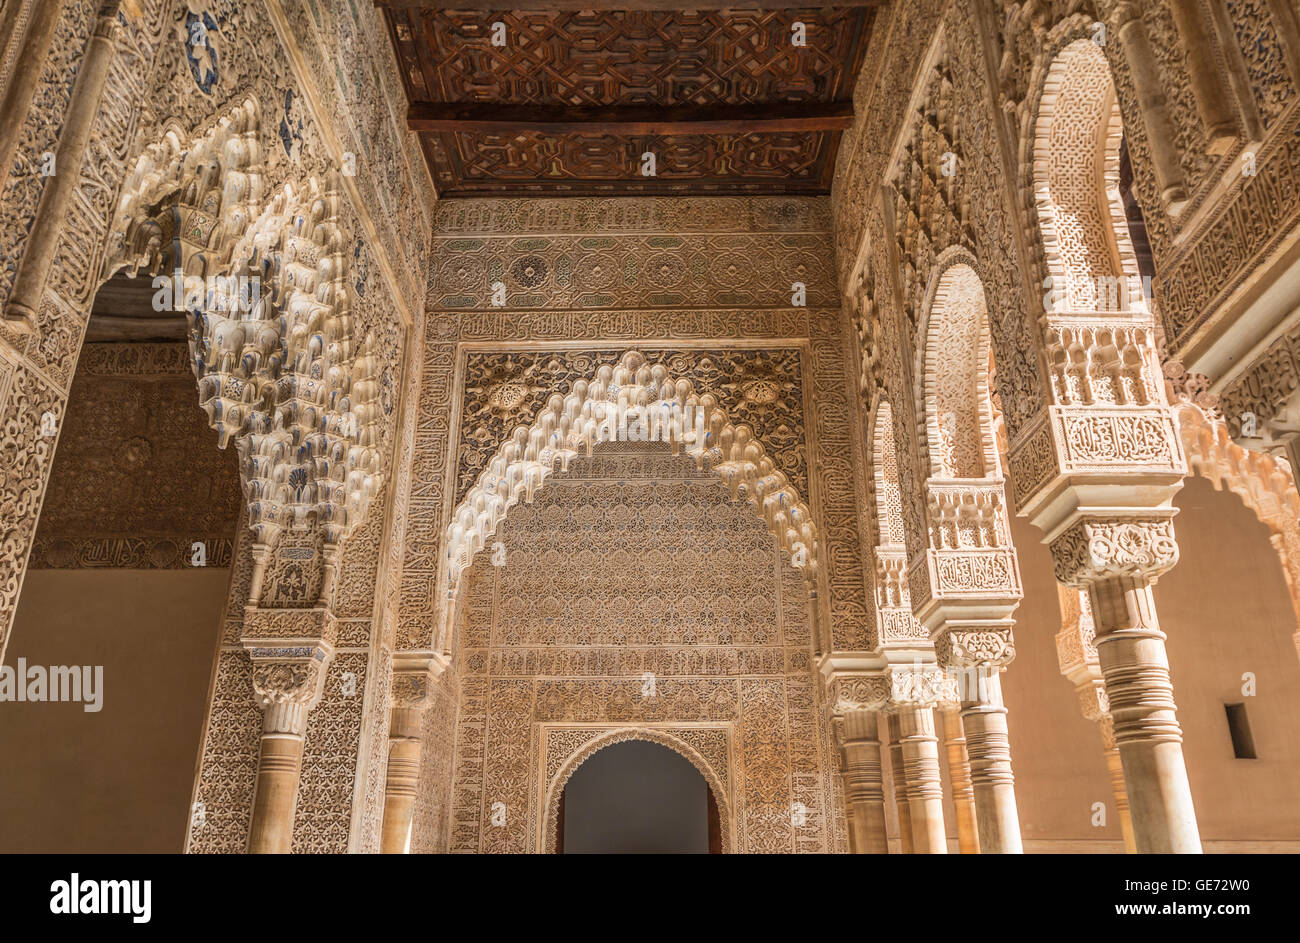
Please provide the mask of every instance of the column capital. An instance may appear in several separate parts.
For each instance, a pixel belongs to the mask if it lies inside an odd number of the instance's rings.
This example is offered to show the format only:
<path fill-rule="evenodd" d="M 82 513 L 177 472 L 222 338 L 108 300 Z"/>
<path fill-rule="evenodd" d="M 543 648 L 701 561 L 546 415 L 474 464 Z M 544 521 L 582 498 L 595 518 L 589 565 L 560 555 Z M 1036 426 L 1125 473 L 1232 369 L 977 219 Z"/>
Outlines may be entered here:
<path fill-rule="evenodd" d="M 450 656 L 442 653 L 428 652 L 398 652 L 393 655 L 392 705 L 394 709 L 424 710 L 432 701 L 436 683 L 450 662 Z"/>
<path fill-rule="evenodd" d="M 1153 581 L 1178 563 L 1179 553 L 1172 522 L 1174 509 L 1159 514 L 1139 517 L 1087 517 L 1069 526 L 1050 542 L 1057 581 L 1067 586 L 1085 588 L 1091 584 L 1115 577 L 1136 577 Z"/>
<path fill-rule="evenodd" d="M 322 643 L 315 645 L 248 648 L 253 664 L 253 687 L 263 707 L 275 704 L 291 702 L 312 708 L 321 697 L 326 669 L 333 653 L 331 646 Z"/>
<path fill-rule="evenodd" d="M 935 640 L 936 653 L 939 664 L 947 668 L 969 669 L 974 668 L 1001 668 L 1011 663 L 1015 656 L 1013 629 L 1011 620 L 990 620 L 983 623 L 945 625 Z"/>
<path fill-rule="evenodd" d="M 240 641 L 253 664 L 252 680 L 255 696 L 265 713 L 267 732 L 301 732 L 307 714 L 319 701 L 323 693 L 326 672 L 334 652 L 333 645 L 337 632 L 334 616 L 326 609 L 263 609 L 247 607 Z"/>
<path fill-rule="evenodd" d="M 953 705 L 957 703 L 957 679 L 934 663 L 915 665 L 888 665 L 868 671 L 833 671 L 827 678 L 829 701 L 834 718 L 864 711 L 892 713 L 905 708 Z"/>

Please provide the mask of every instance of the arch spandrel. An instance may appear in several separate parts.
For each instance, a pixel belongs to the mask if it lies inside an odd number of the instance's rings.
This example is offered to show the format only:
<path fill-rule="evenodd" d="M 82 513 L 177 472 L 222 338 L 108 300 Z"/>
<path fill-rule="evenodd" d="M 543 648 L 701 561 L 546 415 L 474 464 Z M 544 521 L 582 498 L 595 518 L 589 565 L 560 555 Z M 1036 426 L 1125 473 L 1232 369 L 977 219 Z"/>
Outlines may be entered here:
<path fill-rule="evenodd" d="M 488 541 L 513 505 L 531 499 L 558 467 L 562 471 L 580 451 L 590 456 L 595 445 L 609 440 L 667 442 L 675 454 L 683 452 L 721 477 L 735 499 L 744 498 L 760 513 L 780 545 L 801 568 L 815 587 L 819 566 L 817 534 L 810 508 L 771 458 L 749 424 L 735 424 L 711 393 L 699 393 L 690 379 L 672 377 L 663 364 L 650 365 L 639 351 L 627 351 L 615 366 L 602 365 L 591 380 L 577 380 L 568 396 L 553 393 L 531 425 L 517 427 L 500 448 L 453 513 L 447 532 L 448 581 L 454 595 L 461 575 Z"/>

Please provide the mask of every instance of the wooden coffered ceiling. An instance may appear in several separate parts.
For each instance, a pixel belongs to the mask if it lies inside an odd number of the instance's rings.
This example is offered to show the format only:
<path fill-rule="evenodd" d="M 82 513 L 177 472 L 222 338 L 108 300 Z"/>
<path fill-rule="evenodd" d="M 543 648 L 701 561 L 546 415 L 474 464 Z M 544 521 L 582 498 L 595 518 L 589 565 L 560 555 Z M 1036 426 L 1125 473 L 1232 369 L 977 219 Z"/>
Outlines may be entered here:
<path fill-rule="evenodd" d="M 380 0 L 400 63 L 409 103 L 408 125 L 418 133 L 440 196 L 680 194 L 819 194 L 829 192 L 840 135 L 852 120 L 851 96 L 880 0 L 843 0 L 831 7 L 777 9 L 773 0 L 751 0 L 742 8 L 715 9 L 721 0 L 625 0 L 619 10 L 590 10 L 579 0 L 515 0 L 509 12 L 483 0 L 453 0 L 455 9 L 443 9 L 431 0 Z M 806 46 L 793 44 L 795 22 L 805 24 Z M 505 45 L 493 45 L 495 23 L 504 24 Z M 654 155 L 655 175 L 643 174 L 646 153 Z"/>

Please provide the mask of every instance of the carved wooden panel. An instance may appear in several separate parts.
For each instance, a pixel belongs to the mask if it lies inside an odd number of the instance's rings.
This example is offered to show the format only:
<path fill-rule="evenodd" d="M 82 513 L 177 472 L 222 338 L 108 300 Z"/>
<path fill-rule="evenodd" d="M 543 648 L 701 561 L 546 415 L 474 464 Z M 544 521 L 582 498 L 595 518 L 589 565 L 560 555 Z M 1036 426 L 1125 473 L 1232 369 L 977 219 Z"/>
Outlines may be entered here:
<path fill-rule="evenodd" d="M 514 12 L 388 10 L 389 25 L 411 103 L 488 103 L 563 107 L 695 105 L 727 115 L 727 107 L 784 103 L 826 103 L 850 100 L 875 13 L 871 7 L 782 10 Z M 841 133 L 837 131 L 780 131 L 659 135 L 596 131 L 589 133 L 527 131 L 429 131 L 421 134 L 431 172 L 442 197 L 506 192 L 587 195 L 625 193 L 828 193 Z M 642 154 L 655 154 L 655 175 L 642 175 Z M 803 25 L 804 45 L 795 45 L 796 22 Z"/>

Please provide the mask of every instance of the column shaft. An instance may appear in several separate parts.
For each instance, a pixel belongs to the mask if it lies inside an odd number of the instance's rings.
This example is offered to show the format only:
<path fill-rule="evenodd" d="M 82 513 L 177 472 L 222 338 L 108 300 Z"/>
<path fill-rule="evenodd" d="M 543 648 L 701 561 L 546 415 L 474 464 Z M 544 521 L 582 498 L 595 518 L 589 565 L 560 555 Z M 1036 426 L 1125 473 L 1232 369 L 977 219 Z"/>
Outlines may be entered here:
<path fill-rule="evenodd" d="M 1208 152 L 1217 155 L 1225 154 L 1231 147 L 1237 138 L 1237 120 L 1230 93 L 1225 84 L 1225 77 L 1216 54 L 1212 26 L 1205 20 L 1199 0 L 1171 0 L 1171 12 L 1186 53 L 1189 79 L 1208 138 Z"/>
<path fill-rule="evenodd" d="M 387 854 L 407 854 L 409 849 L 421 755 L 420 725 L 422 713 L 421 709 L 394 707 L 392 713 L 381 845 L 381 852 Z"/>
<path fill-rule="evenodd" d="M 32 106 L 34 95 L 43 71 L 41 67 L 46 60 L 63 6 L 63 0 L 40 0 L 33 4 L 25 34 L 22 38 L 22 48 L 0 105 L 0 190 L 4 187 L 11 172 L 18 142 Z M 13 1 L 10 6 L 9 27 L 20 5 Z"/>
<path fill-rule="evenodd" d="M 851 711 L 835 721 L 841 753 L 841 765 L 851 852 L 857 854 L 888 854 L 888 848 L 882 763 L 876 713 L 869 711 Z"/>
<path fill-rule="evenodd" d="M 1150 583 L 1141 576 L 1112 576 L 1089 585 L 1096 630 L 1096 646 L 1114 725 L 1115 742 L 1120 754 L 1136 846 L 1138 853 L 1200 853 L 1201 845 L 1183 755 L 1163 632 L 1159 628 Z"/>
<path fill-rule="evenodd" d="M 896 714 L 889 714 L 887 722 L 890 740 L 889 751 L 890 755 L 891 777 L 894 795 L 894 803 L 899 825 L 900 849 L 903 854 L 913 854 L 913 832 L 908 791 L 904 770 L 905 762 L 898 718 Z"/>
<path fill-rule="evenodd" d="M 1131 73 L 1146 132 L 1147 144 L 1151 155 L 1164 209 L 1175 217 L 1185 206 L 1188 200 L 1178 148 L 1157 58 L 1151 45 L 1139 3 L 1121 5 L 1121 19 L 1118 32 Z"/>
<path fill-rule="evenodd" d="M 967 684 L 968 690 L 963 693 L 961 719 L 966 738 L 976 814 L 978 840 L 981 853 L 998 854 L 1023 852 L 1019 825 L 1005 706 L 1002 701 L 999 668 L 974 668 L 967 674 L 979 676 Z"/>
<path fill-rule="evenodd" d="M 914 851 L 919 854 L 943 854 L 947 852 L 947 842 L 943 816 L 943 797 L 938 755 L 938 740 L 935 732 L 933 710 L 928 707 L 910 706 L 898 708 L 898 720 L 901 736 L 904 775 L 910 811 Z"/>
<path fill-rule="evenodd" d="M 95 28 L 80 66 L 56 151 L 55 171 L 43 188 L 26 246 L 16 272 L 3 319 L 18 329 L 35 330 L 41 297 L 53 263 L 70 202 L 78 186 L 82 167 L 107 76 L 115 54 L 113 39 L 121 0 L 103 0 Z"/>
<path fill-rule="evenodd" d="M 960 854 L 979 854 L 979 848 L 973 788 L 972 784 L 964 730 L 959 710 L 948 710 L 943 713 L 944 736 L 957 832 Z"/>
<path fill-rule="evenodd" d="M 300 777 L 307 710 L 303 705 L 291 702 L 269 704 L 265 707 L 256 786 L 247 851 L 254 854 L 286 854 L 291 851 L 294 814 Z"/>
<path fill-rule="evenodd" d="M 1120 753 L 1113 743 L 1113 737 L 1109 741 L 1104 752 L 1108 771 L 1110 777 L 1126 853 L 1131 854 L 1137 853 Z"/>

